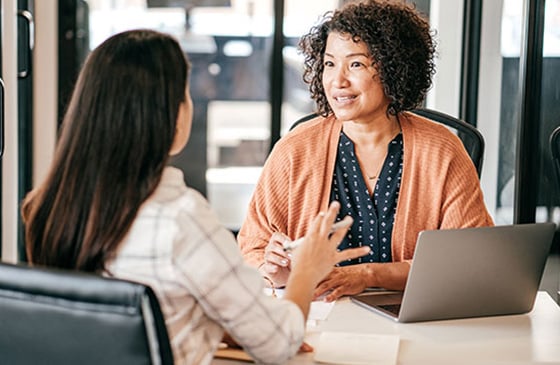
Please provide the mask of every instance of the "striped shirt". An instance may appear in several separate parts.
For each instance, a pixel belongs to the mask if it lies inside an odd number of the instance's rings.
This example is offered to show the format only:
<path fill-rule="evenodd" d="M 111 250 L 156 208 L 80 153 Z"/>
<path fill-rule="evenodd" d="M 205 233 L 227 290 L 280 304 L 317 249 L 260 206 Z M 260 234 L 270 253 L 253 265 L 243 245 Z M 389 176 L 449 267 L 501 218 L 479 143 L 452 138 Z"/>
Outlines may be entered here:
<path fill-rule="evenodd" d="M 155 292 L 160 302 L 169 334 L 176 364 L 209 364 L 225 330 L 259 363 L 282 363 L 297 352 L 303 340 L 304 332 L 304 319 L 300 310 L 294 303 L 281 299 L 272 298 L 263 294 L 263 280 L 258 272 L 245 264 L 232 234 L 222 226 L 202 195 L 184 184 L 182 171 L 167 166 L 156 190 L 142 206 L 130 231 L 122 243 L 116 258 L 107 266 L 107 272 L 118 278 L 136 281 L 149 285 Z"/>

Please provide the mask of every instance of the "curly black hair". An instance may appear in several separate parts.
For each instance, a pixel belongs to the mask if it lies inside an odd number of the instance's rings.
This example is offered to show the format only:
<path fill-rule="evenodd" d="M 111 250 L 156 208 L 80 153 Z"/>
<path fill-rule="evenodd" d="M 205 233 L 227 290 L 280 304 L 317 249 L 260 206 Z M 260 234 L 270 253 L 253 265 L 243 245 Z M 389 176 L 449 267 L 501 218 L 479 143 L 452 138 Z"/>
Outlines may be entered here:
<path fill-rule="evenodd" d="M 379 0 L 366 0 L 360 2 L 350 3 L 338 10 L 327 12 L 319 24 L 311 28 L 309 32 L 301 38 L 298 44 L 299 51 L 304 55 L 304 66 L 303 81 L 308 83 L 310 92 L 317 105 L 317 112 L 321 115 L 326 116 L 332 113 L 323 88 L 322 81 L 324 67 L 323 60 L 328 35 L 332 32 L 351 35 L 354 42 L 363 41 L 368 49 L 378 73 L 386 95 L 391 100 L 387 110 L 388 115 L 394 115 L 420 106 L 432 84 L 432 77 L 435 72 L 435 40 L 429 24 L 416 9 L 415 6 L 401 1 Z"/>

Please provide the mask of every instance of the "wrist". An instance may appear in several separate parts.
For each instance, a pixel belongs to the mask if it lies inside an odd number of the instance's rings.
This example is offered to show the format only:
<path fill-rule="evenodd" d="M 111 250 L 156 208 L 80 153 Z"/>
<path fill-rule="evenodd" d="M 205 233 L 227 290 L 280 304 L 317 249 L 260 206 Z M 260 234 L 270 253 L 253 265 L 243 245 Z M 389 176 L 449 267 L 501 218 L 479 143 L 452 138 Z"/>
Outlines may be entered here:
<path fill-rule="evenodd" d="M 265 282 L 265 286 L 272 289 L 276 288 L 276 286 L 272 280 L 272 279 L 267 276 L 263 275 L 262 277 Z"/>
<path fill-rule="evenodd" d="M 279 289 L 285 287 L 287 280 L 281 273 L 275 272 L 268 272 L 266 263 L 262 263 L 257 269 L 265 281 L 268 287 Z M 269 268 L 272 265 L 268 265 Z"/>
<path fill-rule="evenodd" d="M 292 267 L 292 270 L 286 286 L 290 285 L 290 281 L 296 281 L 303 284 L 308 285 L 314 288 L 321 282 L 325 275 L 322 275 L 316 270 L 312 267 L 308 265 L 299 265 L 296 267 Z"/>
<path fill-rule="evenodd" d="M 261 275 L 266 284 L 264 285 L 267 287 L 271 288 L 275 288 L 276 286 L 273 279 L 270 277 L 264 268 L 265 263 L 264 262 L 260 264 L 257 269 Z"/>
<path fill-rule="evenodd" d="M 262 276 L 262 277 L 266 284 L 264 285 L 271 289 L 271 296 L 275 298 L 277 297 L 277 292 L 276 294 L 275 286 L 273 282 L 270 278 L 266 276 Z"/>
<path fill-rule="evenodd" d="M 378 264 L 374 263 L 368 263 L 362 265 L 364 270 L 362 275 L 361 276 L 364 282 L 364 286 L 367 288 L 368 287 L 379 287 L 378 272 Z"/>

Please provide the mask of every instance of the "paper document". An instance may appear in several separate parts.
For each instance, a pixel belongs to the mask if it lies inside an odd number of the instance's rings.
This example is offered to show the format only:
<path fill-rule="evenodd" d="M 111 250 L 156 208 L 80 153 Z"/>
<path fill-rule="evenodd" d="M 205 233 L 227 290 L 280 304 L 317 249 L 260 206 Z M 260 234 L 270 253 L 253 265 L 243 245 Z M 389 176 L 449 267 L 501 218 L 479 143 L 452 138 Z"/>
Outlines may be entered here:
<path fill-rule="evenodd" d="M 332 364 L 359 365 L 395 365 L 397 362 L 399 343 L 400 340 L 398 335 L 387 335 L 339 332 L 324 332 L 320 335 L 318 343 L 315 347 L 315 353 L 314 360 L 318 362 Z"/>
<path fill-rule="evenodd" d="M 308 324 L 316 324 L 316 321 L 321 321 L 326 320 L 333 307 L 336 302 L 324 302 L 321 297 L 317 300 L 311 302 L 308 317 Z M 284 294 L 285 289 L 274 289 L 274 295 L 279 298 L 282 298 Z M 263 289 L 266 295 L 272 296 L 273 292 L 271 288 L 266 287 Z"/>
<path fill-rule="evenodd" d="M 321 321 L 326 320 L 331 311 L 335 304 L 335 302 L 314 301 L 310 303 L 310 308 L 308 316 L 308 320 Z"/>

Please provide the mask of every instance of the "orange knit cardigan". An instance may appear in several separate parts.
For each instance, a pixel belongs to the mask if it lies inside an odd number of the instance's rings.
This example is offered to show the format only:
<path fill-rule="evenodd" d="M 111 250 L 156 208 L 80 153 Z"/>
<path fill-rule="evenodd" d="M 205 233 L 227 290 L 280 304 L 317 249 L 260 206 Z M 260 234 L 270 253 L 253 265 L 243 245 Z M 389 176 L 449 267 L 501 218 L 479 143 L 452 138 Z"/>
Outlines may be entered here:
<path fill-rule="evenodd" d="M 403 171 L 392 236 L 392 257 L 394 262 L 412 260 L 418 233 L 423 230 L 458 228 L 493 225 L 493 221 L 485 207 L 477 173 L 459 138 L 444 126 L 410 113 L 404 113 L 399 116 L 403 137 Z M 318 117 L 302 124 L 286 135 L 275 145 L 264 166 L 251 200 L 246 218 L 238 235 L 238 240 L 243 256 L 249 264 L 257 267 L 263 262 L 264 250 L 273 232 L 280 231 L 294 239 L 303 236 L 317 213 L 326 210 L 328 206 L 339 137 L 343 124 L 333 117 Z"/>

